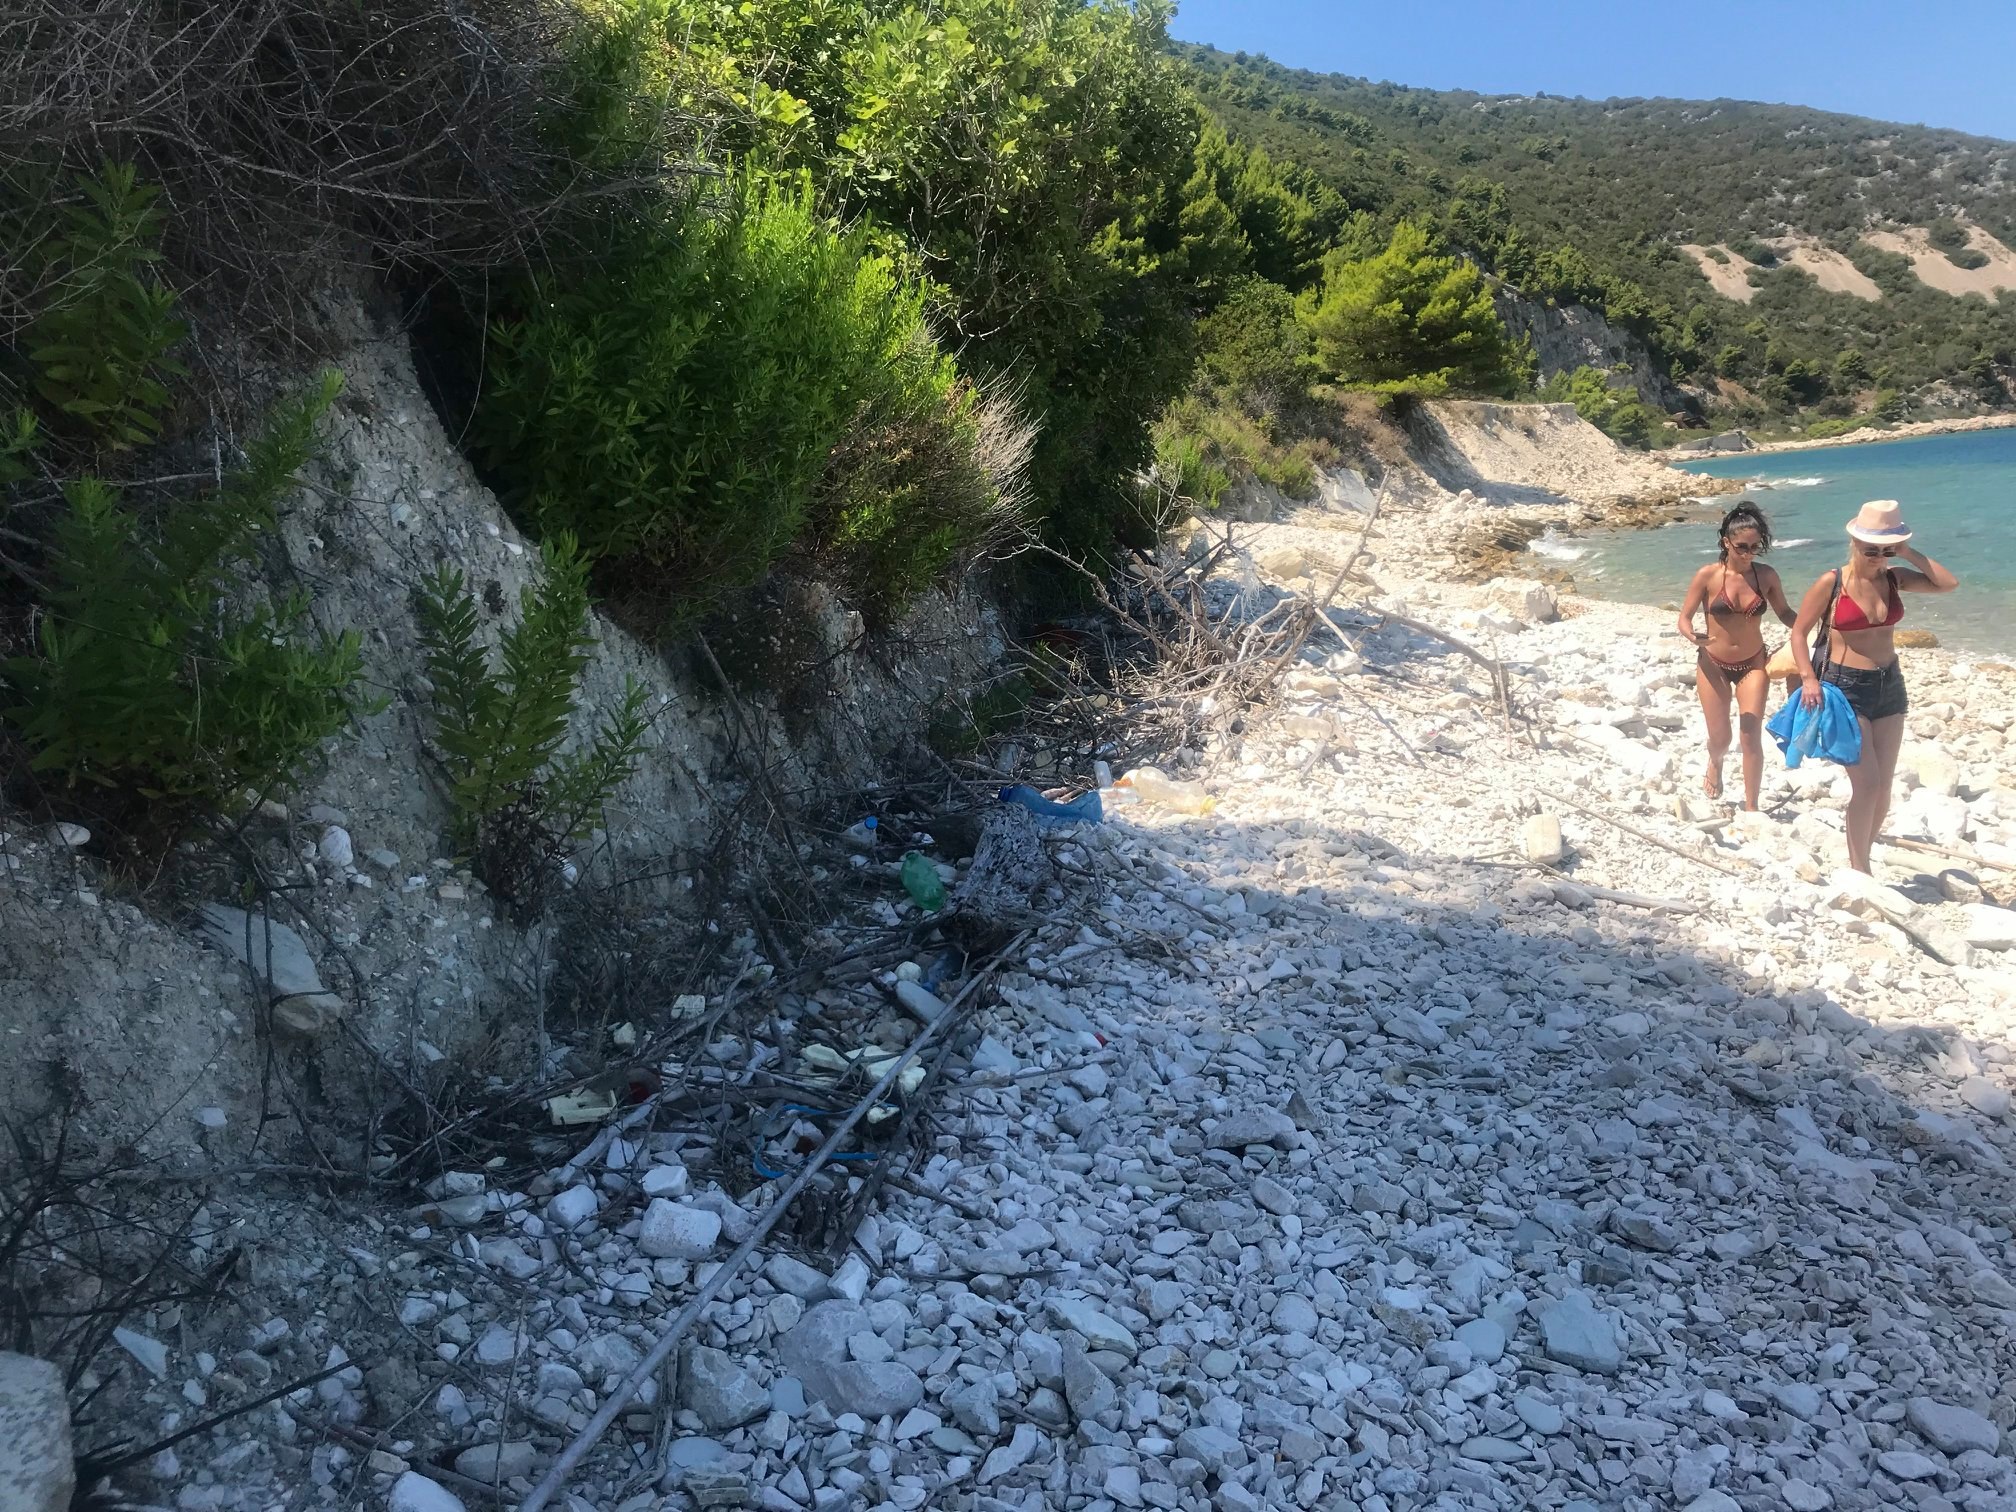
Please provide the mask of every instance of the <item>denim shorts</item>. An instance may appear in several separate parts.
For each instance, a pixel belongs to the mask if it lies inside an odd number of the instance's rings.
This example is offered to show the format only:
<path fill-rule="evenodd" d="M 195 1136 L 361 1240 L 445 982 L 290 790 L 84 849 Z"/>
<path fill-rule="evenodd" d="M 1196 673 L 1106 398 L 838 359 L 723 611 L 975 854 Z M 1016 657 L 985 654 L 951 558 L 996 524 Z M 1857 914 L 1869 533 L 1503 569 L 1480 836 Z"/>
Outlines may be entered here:
<path fill-rule="evenodd" d="M 1855 714 L 1872 722 L 1885 718 L 1905 714 L 1908 709 L 1908 699 L 1900 662 L 1894 659 L 1886 667 L 1874 669 L 1853 668 L 1831 662 L 1825 669 L 1822 679 L 1839 687 Z"/>

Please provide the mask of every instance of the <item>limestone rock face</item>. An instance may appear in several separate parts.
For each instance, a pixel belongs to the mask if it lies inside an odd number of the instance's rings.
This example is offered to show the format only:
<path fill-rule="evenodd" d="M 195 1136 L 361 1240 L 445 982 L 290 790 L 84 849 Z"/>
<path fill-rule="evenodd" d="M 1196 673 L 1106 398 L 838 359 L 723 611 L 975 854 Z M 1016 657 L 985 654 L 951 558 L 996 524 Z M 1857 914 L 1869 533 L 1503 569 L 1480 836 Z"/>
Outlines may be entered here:
<path fill-rule="evenodd" d="M 13 1512 L 67 1512 L 75 1486 L 75 1468 L 71 1442 L 69 1413 L 61 1373 L 54 1364 L 19 1354 L 0 1352 L 0 1501 Z"/>

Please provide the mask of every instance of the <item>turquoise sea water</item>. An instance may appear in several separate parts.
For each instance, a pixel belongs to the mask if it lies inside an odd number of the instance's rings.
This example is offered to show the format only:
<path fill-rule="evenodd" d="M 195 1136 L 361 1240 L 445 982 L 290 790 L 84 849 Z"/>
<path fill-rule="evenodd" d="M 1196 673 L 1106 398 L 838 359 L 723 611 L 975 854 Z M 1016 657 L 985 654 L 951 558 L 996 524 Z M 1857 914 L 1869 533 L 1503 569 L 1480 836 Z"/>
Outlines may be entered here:
<path fill-rule="evenodd" d="M 1915 596 L 1909 601 L 1907 623 L 1937 632 L 1943 646 L 2016 660 L 2016 428 L 1689 463 L 1685 470 L 1754 483 L 1749 495 L 1766 510 L 1779 543 L 1767 559 L 1780 572 L 1793 603 L 1817 575 L 1846 558 L 1845 523 L 1867 499 L 1898 498 L 1915 533 L 1912 544 L 1957 572 L 1960 591 L 1938 598 Z M 1692 572 L 1716 553 L 1715 525 L 1734 497 L 1718 497 L 1704 506 L 1701 516 L 1653 530 L 1591 532 L 1565 540 L 1544 537 L 1534 548 L 1573 573 L 1582 592 L 1625 601 L 1677 605 Z"/>

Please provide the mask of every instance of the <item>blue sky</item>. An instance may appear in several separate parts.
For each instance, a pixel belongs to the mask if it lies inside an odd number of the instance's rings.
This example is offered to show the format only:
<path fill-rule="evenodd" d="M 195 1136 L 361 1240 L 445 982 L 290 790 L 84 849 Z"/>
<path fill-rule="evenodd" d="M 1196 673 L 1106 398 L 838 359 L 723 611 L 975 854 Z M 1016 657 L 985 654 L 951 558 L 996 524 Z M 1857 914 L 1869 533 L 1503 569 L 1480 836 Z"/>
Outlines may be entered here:
<path fill-rule="evenodd" d="M 1426 87 L 1500 93 L 1745 99 L 1800 104 L 1889 120 L 1934 125 L 2016 140 L 2016 0 L 1665 0 L 1526 0 L 1183 0 L 1172 31 L 1179 39 L 1264 54 L 1286 65 Z"/>

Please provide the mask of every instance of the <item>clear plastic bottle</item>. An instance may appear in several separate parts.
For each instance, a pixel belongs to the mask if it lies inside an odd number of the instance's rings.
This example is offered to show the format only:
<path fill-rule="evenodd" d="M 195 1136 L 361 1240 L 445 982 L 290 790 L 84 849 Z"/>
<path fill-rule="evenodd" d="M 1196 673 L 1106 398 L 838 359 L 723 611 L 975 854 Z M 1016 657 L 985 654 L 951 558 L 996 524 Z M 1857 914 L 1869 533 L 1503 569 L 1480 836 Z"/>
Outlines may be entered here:
<path fill-rule="evenodd" d="M 949 900 L 947 892 L 934 864 L 919 852 L 911 851 L 904 856 L 900 870 L 901 881 L 912 900 L 924 912 L 936 912 L 945 907 Z"/>
<path fill-rule="evenodd" d="M 1202 784 L 1195 781 L 1180 781 L 1169 777 L 1158 768 L 1147 766 L 1134 769 L 1122 781 L 1133 789 L 1142 801 L 1163 806 L 1182 813 L 1203 814 L 1211 812 L 1216 807 L 1216 800 L 1207 794 Z"/>
<path fill-rule="evenodd" d="M 874 852 L 880 839 L 878 818 L 869 814 L 841 833 L 842 843 L 851 849 L 864 852 Z"/>

